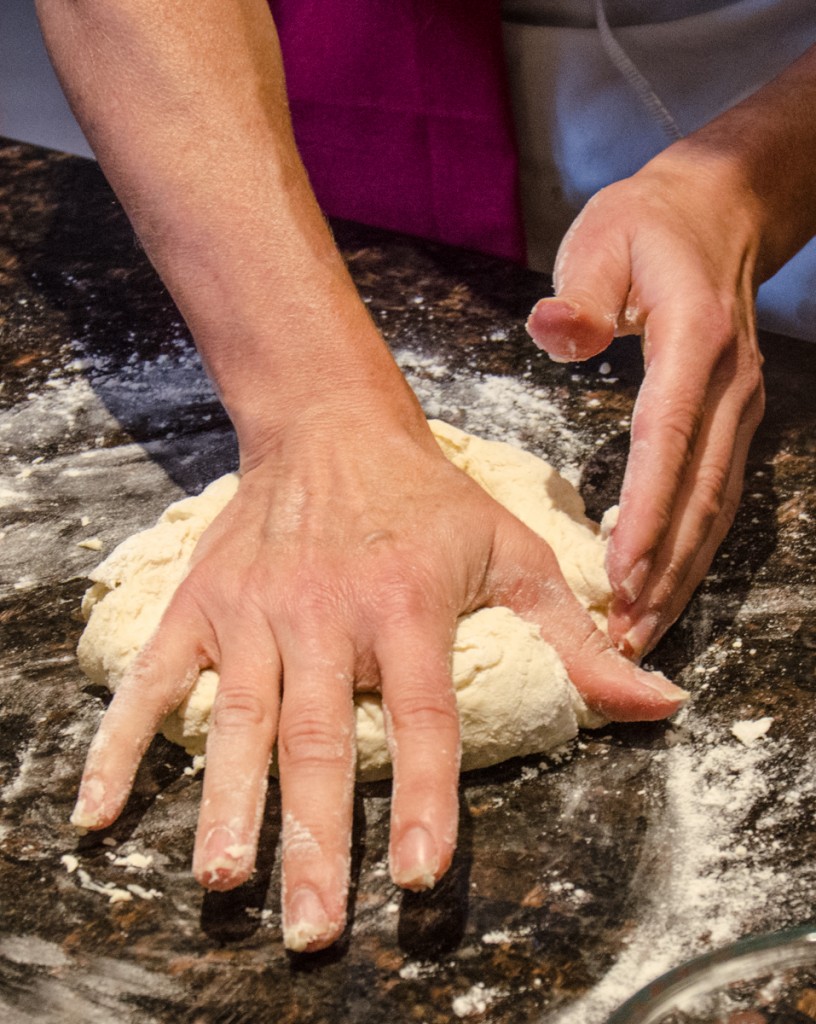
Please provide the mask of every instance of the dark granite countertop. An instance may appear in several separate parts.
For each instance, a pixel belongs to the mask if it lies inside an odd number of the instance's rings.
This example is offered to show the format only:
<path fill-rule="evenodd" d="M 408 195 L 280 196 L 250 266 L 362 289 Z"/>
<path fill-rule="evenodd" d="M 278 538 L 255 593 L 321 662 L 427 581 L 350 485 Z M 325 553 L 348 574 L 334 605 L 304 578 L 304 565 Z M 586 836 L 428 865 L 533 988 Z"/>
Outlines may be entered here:
<path fill-rule="evenodd" d="M 123 817 L 108 832 L 77 838 L 68 822 L 84 754 L 106 698 L 80 674 L 74 658 L 86 572 L 121 539 L 152 522 L 168 502 L 235 465 L 235 443 L 177 312 L 154 275 L 95 163 L 9 143 L 0 146 L 0 451 L 0 626 L 2 630 L 0 1018 L 5 1022 L 188 1024 L 492 1021 L 496 1024 L 599 1022 L 639 985 L 689 955 L 735 937 L 814 919 L 816 779 L 813 770 L 816 526 L 816 347 L 788 339 L 764 337 L 769 410 L 750 454 L 745 496 L 734 528 L 684 616 L 649 660 L 694 693 L 688 709 L 672 724 L 611 727 L 584 735 L 558 758 L 530 758 L 462 777 L 461 840 L 453 869 L 436 891 L 424 896 L 399 893 L 386 876 L 388 785 L 360 786 L 356 806 L 351 924 L 335 948 L 311 957 L 286 954 L 279 930 L 278 792 L 270 794 L 258 871 L 249 885 L 229 895 L 203 894 L 189 874 L 200 781 L 182 752 L 156 739 Z M 336 224 L 336 236 L 364 296 L 429 413 L 486 436 L 510 439 L 546 456 L 580 480 L 589 509 L 596 517 L 616 499 L 640 368 L 639 344 L 626 338 L 589 364 L 556 366 L 530 346 L 522 322 L 547 279 L 498 261 L 348 224 Z M 773 718 L 767 735 L 746 746 L 730 732 L 735 721 Z M 130 897 L 112 903 L 112 888 Z"/>

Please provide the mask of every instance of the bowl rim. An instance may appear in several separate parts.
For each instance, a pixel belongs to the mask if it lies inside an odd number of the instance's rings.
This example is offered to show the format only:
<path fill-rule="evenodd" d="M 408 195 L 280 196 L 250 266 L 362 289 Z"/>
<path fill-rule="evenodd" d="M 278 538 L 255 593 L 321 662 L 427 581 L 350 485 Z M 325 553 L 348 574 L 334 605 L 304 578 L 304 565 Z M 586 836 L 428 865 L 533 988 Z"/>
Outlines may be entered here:
<path fill-rule="evenodd" d="M 791 967 L 816 961 L 816 921 L 795 927 L 746 937 L 715 950 L 698 955 L 664 973 L 643 987 L 620 1006 L 607 1020 L 607 1024 L 650 1024 L 659 1019 L 658 1015 L 671 1008 L 671 1001 L 681 994 L 689 994 L 706 979 L 704 988 L 699 989 L 701 994 L 719 985 L 740 979 L 747 968 Z"/>

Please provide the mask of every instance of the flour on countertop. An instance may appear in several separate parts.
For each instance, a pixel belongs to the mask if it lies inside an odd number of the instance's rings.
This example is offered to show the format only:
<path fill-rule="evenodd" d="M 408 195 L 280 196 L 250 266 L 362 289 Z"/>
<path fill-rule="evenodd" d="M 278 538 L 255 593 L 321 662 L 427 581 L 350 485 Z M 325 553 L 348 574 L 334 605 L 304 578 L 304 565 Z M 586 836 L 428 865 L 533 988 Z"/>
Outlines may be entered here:
<path fill-rule="evenodd" d="M 736 722 L 731 726 L 731 732 L 738 740 L 746 746 L 749 746 L 767 734 L 774 720 L 772 717 L 767 716 L 762 718 L 754 720 L 744 720 Z"/>
<path fill-rule="evenodd" d="M 163 425 L 187 416 L 191 428 L 223 431 L 209 443 L 227 448 L 232 435 L 195 350 L 181 338 L 175 338 L 172 352 L 146 361 L 134 356 L 123 365 L 107 357 L 87 353 L 80 342 L 70 343 L 67 365 L 54 369 L 44 385 L 0 414 L 0 442 L 7 456 L 0 482 L 0 590 L 27 590 L 49 580 L 82 576 L 92 565 L 95 550 L 109 551 L 124 537 L 150 522 L 166 503 L 184 493 L 166 474 L 162 457 L 172 451 L 179 463 L 195 461 L 195 453 L 183 450 L 182 439 L 162 430 Z M 401 349 L 395 357 L 431 419 L 439 416 L 493 440 L 503 440 L 530 450 L 551 462 L 573 484 L 597 445 L 572 425 L 550 390 L 528 379 L 487 374 L 474 367 L 453 370 L 444 362 Z M 134 421 L 149 423 L 150 436 L 156 439 L 143 445 L 131 442 L 124 430 L 130 431 Z M 129 501 L 123 502 L 117 474 L 127 473 Z"/>
<path fill-rule="evenodd" d="M 100 882 L 94 879 L 88 870 L 82 867 L 80 860 L 76 855 L 67 853 L 60 856 L 60 861 L 68 874 L 75 877 L 80 888 L 106 897 L 111 904 L 133 901 L 134 896 L 142 900 L 149 901 L 162 898 L 163 893 L 157 889 L 149 888 L 133 882 L 127 882 L 121 885 L 109 880 Z M 123 867 L 129 875 L 136 871 L 145 872 L 152 868 L 153 856 L 128 847 L 123 847 L 118 855 L 110 850 L 104 855 L 112 867 Z"/>
<path fill-rule="evenodd" d="M 793 872 L 778 873 L 768 864 L 767 849 L 774 842 L 773 829 L 796 820 L 816 794 L 816 783 L 809 765 L 802 765 L 790 781 L 790 765 L 785 740 L 770 741 L 745 747 L 726 731 L 693 719 L 693 704 L 676 719 L 681 742 L 654 756 L 663 779 L 665 806 L 652 823 L 640 863 L 645 866 L 633 882 L 632 909 L 638 923 L 617 960 L 604 977 L 579 1000 L 554 1014 L 542 1014 L 537 1024 L 602 1024 L 611 1012 L 643 986 L 694 955 L 728 944 L 754 930 L 752 920 L 758 914 L 769 931 L 805 919 L 812 913 L 811 894 L 816 886 L 816 866 L 806 861 Z M 772 787 L 779 789 L 787 779 L 785 800 L 768 803 Z M 660 855 L 648 856 L 650 848 Z"/>
<path fill-rule="evenodd" d="M 598 445 L 585 440 L 569 420 L 549 389 L 524 378 L 485 373 L 475 367 L 453 372 L 443 363 L 409 350 L 399 350 L 395 352 L 396 360 L 418 397 L 428 417 L 446 420 L 463 429 L 473 430 L 486 439 L 504 441 L 531 451 L 554 465 L 571 483 L 576 484 L 582 466 Z"/>
<path fill-rule="evenodd" d="M 113 866 L 124 867 L 130 870 L 146 870 L 152 866 L 153 860 L 152 856 L 136 851 L 119 855 L 112 852 L 107 852 L 106 857 Z"/>
<path fill-rule="evenodd" d="M 790 765 L 785 740 L 770 733 L 748 747 L 737 741 L 726 724 L 716 729 L 695 718 L 693 704 L 678 723 L 678 743 L 655 757 L 657 784 L 665 793 L 665 806 L 650 827 L 651 848 L 673 851 L 670 867 L 642 886 L 632 915 L 636 924 L 616 963 L 584 997 L 556 1014 L 543 1012 L 538 1024 L 601 1024 L 612 1010 L 644 984 L 690 956 L 742 936 L 755 916 L 780 927 L 812 915 L 816 868 L 805 860 L 781 875 L 768 868 L 767 843 L 773 843 L 773 828 L 806 816 L 816 795 L 816 784 L 810 767 Z M 216 416 L 213 392 L 190 345 L 180 342 L 173 353 L 145 363 L 133 357 L 126 368 L 84 353 L 79 342 L 74 347 L 78 358 L 67 368 L 54 373 L 46 386 L 0 414 L 0 441 L 8 453 L 6 472 L 0 478 L 0 589 L 25 589 L 84 575 L 99 557 L 77 545 L 92 529 L 107 551 L 132 531 L 146 526 L 181 491 L 142 447 L 122 436 L 116 414 L 121 408 L 138 407 L 157 425 L 169 408 L 191 409 L 201 425 Z M 598 439 L 583 436 L 550 391 L 527 378 L 503 377 L 468 367 L 454 372 L 445 362 L 404 350 L 396 356 L 429 416 L 441 416 L 490 438 L 511 441 L 544 456 L 572 480 L 598 446 Z M 811 611 L 815 594 L 812 584 L 791 588 L 753 581 L 734 613 L 735 627 L 763 616 Z M 813 544 L 798 492 L 782 492 L 777 516 L 786 515 L 783 544 Z M 4 800 L 22 799 L 36 781 L 37 742 L 23 750 L 16 774 L 1 789 Z M 60 731 L 63 749 L 72 750 L 89 738 L 97 713 L 95 709 Z M 471 990 L 457 997 L 457 1006 L 475 1015 L 470 1007 L 513 994 Z M 112 517 L 122 502 L 111 486 L 125 466 L 134 500 L 127 503 L 126 516 Z M 406 963 L 399 973 L 405 980 L 435 972 L 440 966 Z M 495 931 L 481 936 L 484 944 L 524 938 L 519 931 Z M 694 670 L 702 686 L 721 666 L 699 664 Z M 769 786 L 782 780 L 784 798 L 769 804 Z M 65 855 L 64 865 L 76 880 L 81 866 L 74 855 Z M 56 766 L 64 774 L 76 772 L 70 757 Z M 387 873 L 384 863 L 371 869 L 372 878 Z M 69 450 L 77 442 L 96 445 L 88 450 Z M 774 458 L 781 461 L 791 455 L 783 445 Z M 150 452 L 168 447 L 169 441 L 157 440 Z M 756 471 L 753 490 L 760 489 L 763 473 Z"/>
<path fill-rule="evenodd" d="M 437 974 L 439 970 L 439 964 L 436 962 L 421 962 L 411 961 L 402 966 L 399 970 L 399 976 L 404 980 L 419 980 Z"/>
<path fill-rule="evenodd" d="M 492 1003 L 505 994 L 502 989 L 486 987 L 483 983 L 477 983 L 464 994 L 454 998 L 452 1008 L 455 1015 L 460 1018 L 484 1014 Z"/>
<path fill-rule="evenodd" d="M 81 888 L 105 896 L 111 904 L 133 901 L 133 894 L 128 889 L 119 887 L 111 882 L 99 883 L 93 880 L 87 871 L 79 867 L 76 872 L 79 882 Z"/>
<path fill-rule="evenodd" d="M 509 929 L 494 930 L 483 934 L 480 940 L 487 945 L 508 945 L 512 943 L 526 938 L 532 934 L 532 927 L 522 927 L 513 930 Z"/>

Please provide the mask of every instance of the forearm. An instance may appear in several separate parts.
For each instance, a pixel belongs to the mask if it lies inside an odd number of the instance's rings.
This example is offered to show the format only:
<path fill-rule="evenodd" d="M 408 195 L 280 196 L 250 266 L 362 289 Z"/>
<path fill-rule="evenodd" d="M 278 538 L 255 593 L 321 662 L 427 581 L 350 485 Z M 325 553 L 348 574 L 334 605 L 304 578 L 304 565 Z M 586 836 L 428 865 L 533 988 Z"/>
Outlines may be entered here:
<path fill-rule="evenodd" d="M 696 166 L 703 172 L 708 168 L 725 180 L 724 201 L 744 205 L 755 225 L 758 238 L 757 262 L 755 275 L 757 284 L 771 276 L 816 233 L 816 47 L 812 47 L 797 61 L 771 82 L 688 137 L 672 146 L 662 155 L 670 161 L 689 161 L 693 172 Z"/>
<path fill-rule="evenodd" d="M 177 0 L 172 5 L 150 0 L 37 0 L 46 43 L 73 108 L 149 256 L 185 316 L 244 445 L 256 446 L 294 416 L 346 394 L 351 402 L 362 391 L 390 389 L 397 404 L 411 405 L 387 352 L 355 290 L 313 196 L 291 133 L 280 53 L 272 19 L 263 0 Z"/>

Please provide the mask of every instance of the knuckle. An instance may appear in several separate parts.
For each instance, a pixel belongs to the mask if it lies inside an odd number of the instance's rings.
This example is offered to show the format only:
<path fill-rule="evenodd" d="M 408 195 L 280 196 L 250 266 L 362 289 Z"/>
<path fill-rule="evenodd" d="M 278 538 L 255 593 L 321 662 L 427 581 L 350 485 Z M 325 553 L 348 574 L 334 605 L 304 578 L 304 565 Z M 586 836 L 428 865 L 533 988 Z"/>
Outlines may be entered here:
<path fill-rule="evenodd" d="M 730 466 L 709 464 L 702 466 L 694 481 L 695 501 L 701 521 L 701 530 L 705 530 L 711 523 L 721 515 L 727 502 L 726 497 Z"/>
<path fill-rule="evenodd" d="M 240 732 L 256 727 L 266 725 L 271 717 L 271 709 L 268 702 L 256 689 L 249 686 L 233 686 L 220 689 L 216 696 L 213 706 L 212 719 L 213 728 L 222 733 Z"/>
<path fill-rule="evenodd" d="M 459 720 L 455 700 L 452 693 L 437 691 L 427 688 L 418 692 L 416 689 L 404 694 L 398 699 L 389 701 L 388 707 L 393 730 L 398 731 L 404 730 L 413 734 L 440 732 L 448 733 L 458 730 Z"/>
<path fill-rule="evenodd" d="M 290 767 L 335 767 L 346 763 L 350 756 L 349 738 L 333 719 L 315 709 L 301 706 L 282 726 L 279 738 L 279 756 L 282 763 Z"/>
<path fill-rule="evenodd" d="M 298 624 L 298 633 L 320 635 L 326 624 L 337 619 L 341 608 L 345 600 L 345 591 L 342 581 L 328 573 L 317 573 L 306 568 L 294 579 L 294 585 L 287 589 L 284 601 L 288 619 Z M 332 585 L 327 581 L 333 580 Z"/>
<path fill-rule="evenodd" d="M 744 418 L 752 427 L 756 428 L 764 415 L 765 409 L 765 391 L 764 380 L 760 367 L 755 365 L 747 383 L 744 407 Z"/>
<path fill-rule="evenodd" d="M 397 626 L 407 623 L 414 622 L 418 619 L 427 615 L 429 601 L 427 595 L 420 586 L 406 579 L 397 579 L 389 581 L 383 585 L 379 593 L 379 605 L 382 615 L 393 624 Z"/>
<path fill-rule="evenodd" d="M 670 596 L 678 593 L 680 589 L 682 581 L 685 576 L 686 563 L 679 560 L 679 559 L 673 558 L 661 569 L 661 574 L 659 586 L 659 595 L 656 595 L 656 604 L 662 603 L 657 598 L 663 597 L 667 601 Z"/>
<path fill-rule="evenodd" d="M 577 661 L 586 662 L 614 653 L 614 648 L 608 637 L 590 621 L 575 622 L 575 628 L 568 647 L 562 643 L 558 643 L 559 653 L 563 656 L 568 672 Z"/>
<path fill-rule="evenodd" d="M 731 351 L 738 333 L 738 322 L 735 308 L 731 305 L 713 299 L 704 302 L 697 308 L 696 313 L 700 323 L 705 324 L 706 330 L 714 355 L 723 355 Z"/>
<path fill-rule="evenodd" d="M 635 417 L 632 430 L 632 454 L 645 461 L 653 459 L 656 445 L 671 455 L 679 473 L 685 469 L 699 433 L 703 415 L 703 410 L 698 395 L 677 391 L 672 394 L 670 401 L 663 401 Z"/>
<path fill-rule="evenodd" d="M 678 399 L 673 401 L 672 409 L 668 409 L 660 416 L 659 425 L 664 437 L 667 441 L 669 446 L 674 448 L 688 458 L 699 433 L 701 418 L 699 407 L 690 399 Z"/>
<path fill-rule="evenodd" d="M 404 628 L 429 619 L 439 605 L 438 589 L 418 566 L 392 565 L 375 574 L 368 591 L 375 603 L 377 617 L 382 621 L 397 629 Z"/>
<path fill-rule="evenodd" d="M 116 688 L 115 697 L 119 706 L 151 708 L 166 714 L 181 701 L 185 682 L 167 674 L 160 637 L 158 633 L 140 652 L 124 673 L 119 684 Z"/>
<path fill-rule="evenodd" d="M 722 391 L 730 390 L 739 395 L 745 408 L 764 402 L 763 356 L 755 341 L 732 331 L 731 336 L 724 340 L 714 348 L 716 359 L 712 376 Z"/>

